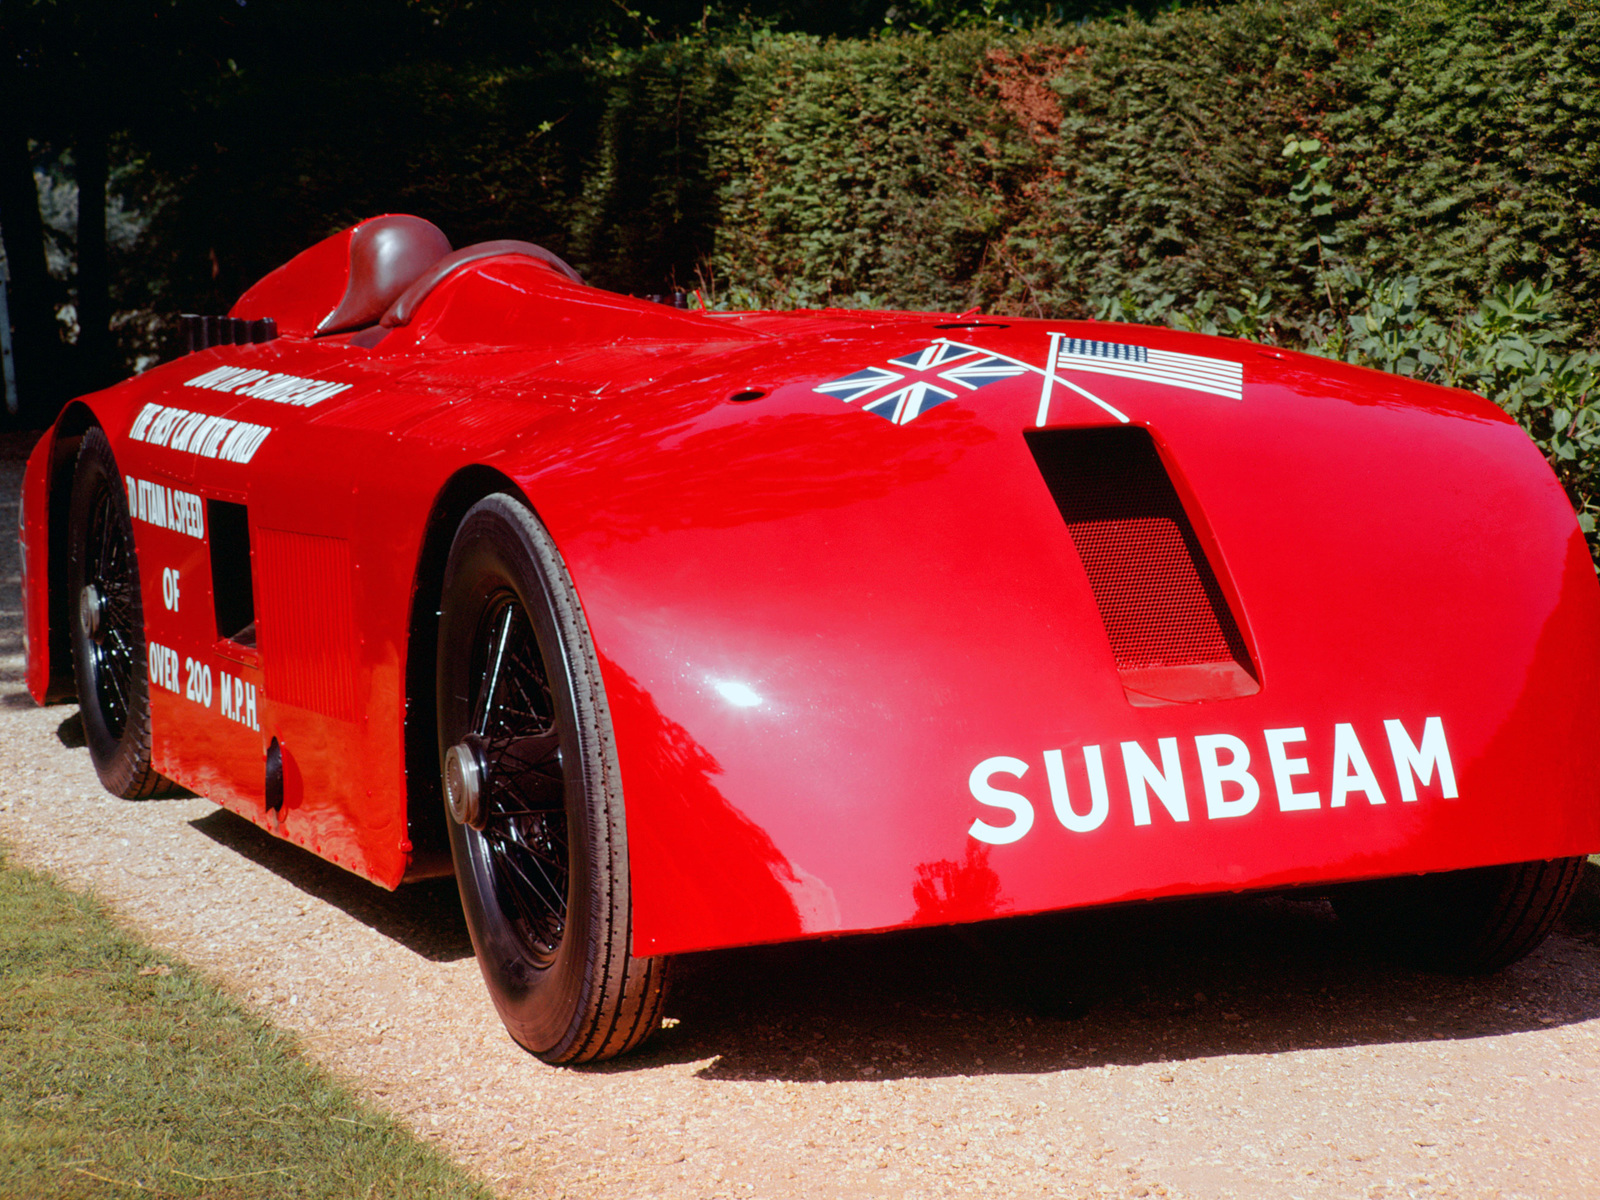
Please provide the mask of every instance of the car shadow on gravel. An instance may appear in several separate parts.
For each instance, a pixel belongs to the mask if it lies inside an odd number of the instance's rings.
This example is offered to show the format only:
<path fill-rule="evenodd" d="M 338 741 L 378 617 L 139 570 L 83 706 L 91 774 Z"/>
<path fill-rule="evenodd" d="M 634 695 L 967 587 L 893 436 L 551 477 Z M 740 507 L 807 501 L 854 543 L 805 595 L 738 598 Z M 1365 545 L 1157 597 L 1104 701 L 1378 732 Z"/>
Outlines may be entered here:
<path fill-rule="evenodd" d="M 70 715 L 60 722 L 55 732 L 56 739 L 65 748 L 71 750 L 83 750 L 88 747 L 81 712 L 75 708 Z M 139 803 L 158 803 L 163 800 L 193 799 L 196 794 L 182 787 L 170 783 L 167 787 L 154 795 L 140 798 Z"/>
<path fill-rule="evenodd" d="M 226 809 L 220 809 L 189 822 L 192 827 L 212 840 L 263 867 L 309 895 L 336 908 L 429 961 L 445 963 L 472 957 L 473 951 L 453 877 L 408 884 L 392 893 L 269 833 Z"/>
<path fill-rule="evenodd" d="M 710 1081 L 860 1081 L 1047 1072 L 1250 1054 L 1505 1035 L 1600 1018 L 1600 869 L 1591 864 L 1564 926 L 1529 958 L 1494 976 L 1465 978 L 1420 973 L 1377 959 L 1355 940 L 1321 899 L 1268 895 L 1176 900 L 960 926 L 682 955 L 676 961 L 665 1026 L 640 1052 L 576 1071 L 620 1074 L 666 1064 L 703 1063 L 696 1074 Z M 455 962 L 473 954 L 453 880 L 445 878 L 386 891 L 222 809 L 190 822 L 201 833 L 432 962 Z"/>
<path fill-rule="evenodd" d="M 1348 934 L 1325 901 L 1267 896 L 1175 901 L 941 929 L 683 956 L 668 1007 L 669 1025 L 638 1054 L 591 1070 L 626 1071 L 663 1063 L 711 1060 L 698 1074 L 713 1081 L 839 1081 L 1041 1072 L 1384 1043 L 1464 1039 L 1530 1031 L 1600 1017 L 1600 872 L 1591 864 L 1585 891 L 1567 925 L 1530 958 L 1495 976 L 1467 978 L 1422 974 L 1374 958 Z"/>
<path fill-rule="evenodd" d="M 61 745 L 68 749 L 86 749 L 87 743 L 81 713 L 75 712 L 59 724 L 56 731 L 56 736 Z"/>

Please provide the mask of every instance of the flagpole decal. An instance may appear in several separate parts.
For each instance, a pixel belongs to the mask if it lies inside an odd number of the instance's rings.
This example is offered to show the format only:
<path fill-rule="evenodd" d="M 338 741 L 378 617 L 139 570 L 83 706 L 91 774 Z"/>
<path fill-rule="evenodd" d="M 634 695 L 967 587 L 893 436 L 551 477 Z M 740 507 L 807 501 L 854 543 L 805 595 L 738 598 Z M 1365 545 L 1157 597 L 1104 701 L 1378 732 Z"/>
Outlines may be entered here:
<path fill-rule="evenodd" d="M 1036 427 L 1044 427 L 1047 421 L 1053 386 L 1056 381 L 1055 366 L 1062 334 L 1053 332 L 1049 335 L 1049 345 L 1046 362 L 1047 367 L 1043 374 L 1043 380 L 1036 420 Z"/>
<path fill-rule="evenodd" d="M 1044 378 L 1037 421 L 1037 425 L 1042 426 L 1046 421 L 1053 384 L 1059 384 L 1068 388 L 1097 406 L 1123 424 L 1131 423 L 1129 417 L 1116 408 L 1079 385 L 1055 373 L 1053 369 L 1041 369 L 1028 362 L 990 350 L 944 339 L 936 339 L 958 348 L 973 351 L 1008 361 L 1026 370 L 1040 374 Z M 1054 365 L 1060 341 L 1066 334 L 1051 333 L 1047 362 Z"/>

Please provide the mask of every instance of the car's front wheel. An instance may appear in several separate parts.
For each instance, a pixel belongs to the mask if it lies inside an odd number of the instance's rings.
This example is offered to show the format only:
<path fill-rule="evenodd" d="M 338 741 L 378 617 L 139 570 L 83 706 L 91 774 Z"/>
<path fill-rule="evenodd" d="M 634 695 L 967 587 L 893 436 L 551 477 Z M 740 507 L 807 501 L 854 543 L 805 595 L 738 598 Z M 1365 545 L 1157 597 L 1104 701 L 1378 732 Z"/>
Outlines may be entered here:
<path fill-rule="evenodd" d="M 659 1025 L 666 961 L 633 957 L 626 829 L 618 767 L 598 662 L 575 590 L 550 536 L 526 506 L 498 493 L 479 502 L 464 516 L 451 548 L 443 586 L 437 680 L 439 744 L 452 851 L 466 918 L 483 975 L 504 1024 L 518 1042 L 549 1063 L 576 1063 L 612 1057 L 637 1046 Z"/>

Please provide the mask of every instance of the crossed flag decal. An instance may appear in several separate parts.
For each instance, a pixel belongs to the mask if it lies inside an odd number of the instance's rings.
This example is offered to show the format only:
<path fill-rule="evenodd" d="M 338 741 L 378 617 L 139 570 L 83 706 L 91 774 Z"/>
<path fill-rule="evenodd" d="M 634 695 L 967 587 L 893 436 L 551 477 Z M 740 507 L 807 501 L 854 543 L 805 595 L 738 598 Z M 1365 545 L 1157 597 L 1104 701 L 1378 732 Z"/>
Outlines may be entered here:
<path fill-rule="evenodd" d="M 1126 415 L 1058 372 L 1083 372 L 1141 380 L 1242 400 L 1242 365 L 1235 362 L 1123 344 L 1093 341 L 1051 332 L 1047 367 L 1043 369 L 1015 358 L 940 338 L 923 348 L 813 388 L 902 426 L 942 403 L 1001 380 L 1033 372 L 1043 377 L 1037 420 L 1039 427 L 1047 422 L 1053 389 L 1059 384 L 1102 408 L 1122 423 L 1130 421 Z"/>

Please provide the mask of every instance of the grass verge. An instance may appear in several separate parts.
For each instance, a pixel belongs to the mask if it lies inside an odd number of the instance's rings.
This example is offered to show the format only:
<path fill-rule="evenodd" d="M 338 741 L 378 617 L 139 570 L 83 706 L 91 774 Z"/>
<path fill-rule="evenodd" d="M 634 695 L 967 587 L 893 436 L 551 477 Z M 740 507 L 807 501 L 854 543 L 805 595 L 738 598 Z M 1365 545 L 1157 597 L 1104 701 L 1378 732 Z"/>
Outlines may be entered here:
<path fill-rule="evenodd" d="M 399 1122 L 356 1098 L 302 1058 L 290 1037 L 251 1015 L 190 969 L 139 942 L 114 924 L 101 904 L 10 863 L 0 846 L 0 1198 L 169 1196 L 240 1200 L 256 1197 L 466 1197 L 489 1200 L 488 1190 L 455 1164 L 411 1136 Z"/>

